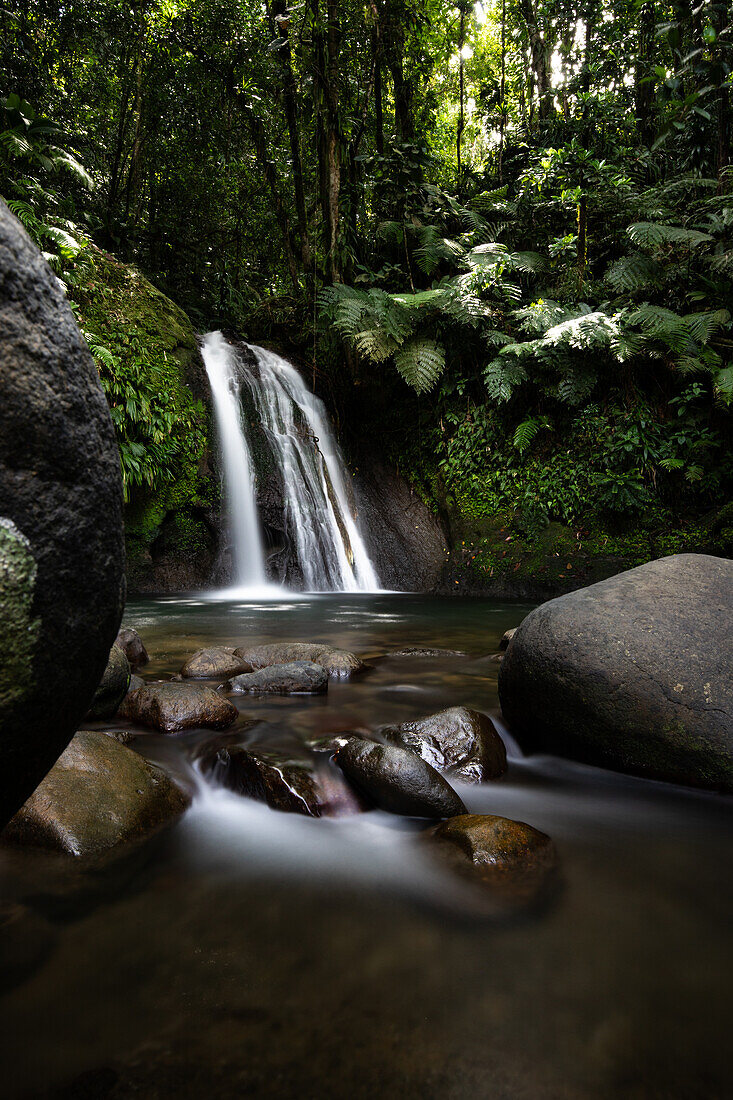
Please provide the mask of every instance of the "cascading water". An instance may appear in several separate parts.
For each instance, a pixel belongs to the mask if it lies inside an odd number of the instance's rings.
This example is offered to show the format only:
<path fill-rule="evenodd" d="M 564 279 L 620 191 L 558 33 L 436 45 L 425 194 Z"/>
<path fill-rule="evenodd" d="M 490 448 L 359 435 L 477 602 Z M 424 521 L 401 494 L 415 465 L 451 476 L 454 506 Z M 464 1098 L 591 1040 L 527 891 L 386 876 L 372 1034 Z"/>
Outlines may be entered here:
<path fill-rule="evenodd" d="M 267 585 L 264 550 L 257 513 L 254 474 L 248 447 L 242 429 L 240 410 L 240 369 L 233 349 L 219 332 L 211 332 L 204 338 L 202 354 L 211 388 L 224 468 L 224 482 L 228 514 L 231 529 L 234 582 L 238 587 L 255 589 Z"/>
<path fill-rule="evenodd" d="M 222 449 L 226 495 L 231 525 L 236 586 L 255 589 L 267 583 L 265 555 L 257 512 L 254 471 L 241 408 L 241 385 L 247 385 L 282 480 L 284 519 L 296 552 L 306 591 L 378 591 L 380 586 L 350 506 L 345 469 L 323 403 L 312 394 L 292 365 L 271 351 L 252 345 L 250 349 L 256 361 L 257 372 L 250 372 L 220 332 L 205 336 L 202 352 L 211 386 Z"/>

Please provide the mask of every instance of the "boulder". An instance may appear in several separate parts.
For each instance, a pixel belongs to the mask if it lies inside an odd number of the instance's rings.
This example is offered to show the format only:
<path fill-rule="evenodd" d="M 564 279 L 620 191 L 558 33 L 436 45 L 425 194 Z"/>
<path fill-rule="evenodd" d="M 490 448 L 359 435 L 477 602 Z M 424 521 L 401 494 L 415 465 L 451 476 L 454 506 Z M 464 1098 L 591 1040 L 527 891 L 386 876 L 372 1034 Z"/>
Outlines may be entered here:
<path fill-rule="evenodd" d="M 505 746 L 491 719 L 480 712 L 458 705 L 436 713 L 425 718 L 382 728 L 379 732 L 387 740 L 415 752 L 436 769 L 447 772 L 453 779 L 465 782 L 478 783 L 498 778 L 506 772 L 507 763 Z"/>
<path fill-rule="evenodd" d="M 131 678 L 130 665 L 124 652 L 119 646 L 113 645 L 109 655 L 108 662 L 87 714 L 87 719 L 102 719 L 112 717 L 116 714 L 119 707 L 128 692 Z"/>
<path fill-rule="evenodd" d="M 502 663 L 499 678 L 500 700 L 508 725 L 523 745 L 568 755 L 586 762 L 667 781 L 729 791 L 733 790 L 733 691 L 731 627 L 733 620 L 733 561 L 705 555 L 686 554 L 659 559 L 539 606 L 521 623 Z"/>
<path fill-rule="evenodd" d="M 349 652 L 318 643 L 276 643 L 251 647 L 241 647 L 235 650 L 235 654 L 249 664 L 255 670 L 276 664 L 286 664 L 298 661 L 312 662 L 321 666 L 333 679 L 344 679 L 364 670 L 366 666 L 357 656 Z"/>
<path fill-rule="evenodd" d="M 551 838 L 528 824 L 497 816 L 464 814 L 438 824 L 426 834 L 436 854 L 453 870 L 487 888 L 499 908 L 521 908 L 539 899 L 552 882 L 557 866 L 557 853 Z"/>
<path fill-rule="evenodd" d="M 94 858 L 142 840 L 177 818 L 188 806 L 190 798 L 159 769 L 131 750 L 100 731 L 79 731 L 43 781 L 7 826 L 2 838 L 11 842 L 40 847 L 78 857 Z"/>
<path fill-rule="evenodd" d="M 119 625 L 124 601 L 124 558 L 121 473 L 111 418 L 92 357 L 78 329 L 58 280 L 21 226 L 0 199 L 0 330 L 2 337 L 0 380 L 0 616 L 4 626 L 2 671 L 0 675 L 0 827 L 5 824 L 35 788 L 68 743 L 87 710 L 102 675 Z"/>
<path fill-rule="evenodd" d="M 128 627 L 123 627 L 119 631 L 115 640 L 115 645 L 119 646 L 125 654 L 133 671 L 149 662 L 149 656 L 140 636 L 134 628 Z"/>
<path fill-rule="evenodd" d="M 335 753 L 334 760 L 351 782 L 380 808 L 399 814 L 418 817 L 443 818 L 466 812 L 463 802 L 443 777 L 426 762 L 410 750 L 354 738 Z"/>
<path fill-rule="evenodd" d="M 236 707 L 214 690 L 206 686 L 169 682 L 146 684 L 126 696 L 118 714 L 133 722 L 164 733 L 169 733 L 196 728 L 226 729 L 239 717 Z"/>
<path fill-rule="evenodd" d="M 183 678 L 196 679 L 211 679 L 224 680 L 242 673 L 251 671 L 251 667 L 247 662 L 236 656 L 232 648 L 224 647 L 210 647 L 196 652 L 183 666 L 180 674 Z"/>
<path fill-rule="evenodd" d="M 322 760 L 292 757 L 286 754 L 267 750 L 251 750 L 238 745 L 221 748 L 215 756 L 202 764 L 203 770 L 209 772 L 213 779 L 229 789 L 264 802 L 274 809 L 314 817 L 344 815 L 359 812 L 363 804 L 339 774 Z"/>
<path fill-rule="evenodd" d="M 273 665 L 237 676 L 224 685 L 226 690 L 236 694 L 257 693 L 290 694 L 322 694 L 327 692 L 329 679 L 328 674 L 321 665 L 305 661 L 298 661 L 285 664 Z"/>
<path fill-rule="evenodd" d="M 518 628 L 511 628 L 505 631 L 500 640 L 499 645 L 499 651 L 504 652 L 506 651 Z"/>

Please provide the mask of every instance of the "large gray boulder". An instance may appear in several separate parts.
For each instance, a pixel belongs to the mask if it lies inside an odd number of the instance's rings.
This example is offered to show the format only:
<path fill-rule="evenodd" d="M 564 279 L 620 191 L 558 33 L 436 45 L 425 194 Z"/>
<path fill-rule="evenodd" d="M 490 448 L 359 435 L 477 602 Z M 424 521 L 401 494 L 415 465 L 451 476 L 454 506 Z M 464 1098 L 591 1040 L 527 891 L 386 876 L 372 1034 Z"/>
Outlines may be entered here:
<path fill-rule="evenodd" d="M 499 673 L 499 691 L 504 717 L 522 743 L 618 770 L 683 784 L 733 791 L 733 561 L 705 555 L 686 554 L 657 560 L 539 606 L 524 619 L 509 645 Z"/>
<path fill-rule="evenodd" d="M 0 551 L 0 619 L 4 626 L 0 678 L 0 828 L 32 792 L 66 746 L 85 713 L 103 673 L 119 625 L 124 599 L 124 560 L 121 474 L 111 420 L 95 367 L 56 278 L 19 223 L 0 200 L 0 483 L 0 517 L 3 521 Z"/>

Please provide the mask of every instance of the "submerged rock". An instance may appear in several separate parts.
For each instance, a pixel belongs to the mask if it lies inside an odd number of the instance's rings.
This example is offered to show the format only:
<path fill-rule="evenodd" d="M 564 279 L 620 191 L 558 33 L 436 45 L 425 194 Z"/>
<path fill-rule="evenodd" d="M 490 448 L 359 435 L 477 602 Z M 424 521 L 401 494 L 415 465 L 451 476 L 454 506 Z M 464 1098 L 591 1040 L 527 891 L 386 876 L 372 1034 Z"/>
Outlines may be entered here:
<path fill-rule="evenodd" d="M 657 560 L 542 605 L 529 614 L 518 628 L 499 671 L 499 691 L 502 709 L 512 731 L 524 745 L 566 754 L 586 762 L 663 780 L 728 791 L 733 791 L 733 648 L 730 637 L 733 618 L 733 561 L 705 555 L 684 554 Z"/>
<path fill-rule="evenodd" d="M 505 746 L 490 718 L 480 712 L 458 705 L 436 713 L 425 718 L 382 728 L 379 732 L 387 740 L 411 750 L 435 768 L 446 772 L 455 780 L 476 783 L 498 778 L 506 771 L 507 763 Z"/>
<path fill-rule="evenodd" d="M 134 628 L 128 627 L 123 627 L 119 631 L 114 644 L 123 650 L 129 662 L 131 669 L 135 670 L 141 667 L 149 661 L 149 656 L 140 636 Z"/>
<path fill-rule="evenodd" d="M 351 782 L 381 808 L 398 814 L 421 817 L 442 818 L 465 813 L 465 807 L 461 799 L 442 776 L 426 762 L 409 750 L 354 738 L 336 752 L 334 760 Z"/>
<path fill-rule="evenodd" d="M 0 617 L 4 625 L 2 669 L 0 673 L 0 828 L 28 797 L 64 749 L 90 705 L 120 623 L 124 600 L 124 552 L 120 463 L 110 413 L 91 354 L 80 333 L 58 280 L 19 222 L 0 199 L 0 332 L 2 336 L 2 397 L 0 415 Z"/>
<path fill-rule="evenodd" d="M 165 733 L 195 728 L 225 729 L 232 725 L 239 715 L 235 706 L 211 688 L 201 685 L 169 683 L 146 684 L 126 696 L 119 711 L 119 715 L 149 728 Z"/>
<path fill-rule="evenodd" d="M 108 662 L 87 714 L 87 718 L 98 719 L 113 717 L 127 694 L 130 683 L 130 665 L 124 652 L 119 646 L 113 645 L 109 655 Z"/>
<path fill-rule="evenodd" d="M 305 661 L 298 661 L 285 664 L 273 665 L 234 677 L 225 686 L 225 690 L 236 694 L 257 693 L 292 694 L 322 694 L 327 692 L 329 679 L 328 674 L 321 665 Z"/>
<path fill-rule="evenodd" d="M 3 835 L 8 841 L 40 847 L 78 857 L 98 857 L 114 849 L 143 839 L 172 821 L 186 809 L 191 799 L 164 772 L 106 734 L 98 731 L 79 731 L 44 780 L 8 825 Z"/>
<path fill-rule="evenodd" d="M 557 852 L 550 837 L 526 823 L 492 815 L 463 814 L 437 825 L 426 834 L 436 852 L 452 869 L 490 889 L 498 906 L 510 908 L 523 907 L 537 900 L 549 886 L 557 866 Z"/>
<path fill-rule="evenodd" d="M 235 654 L 249 664 L 253 670 L 277 664 L 286 664 L 299 661 L 312 662 L 321 666 L 331 678 L 338 679 L 345 678 L 365 670 L 366 666 L 355 654 L 319 643 L 275 643 L 251 647 L 240 647 L 235 650 Z"/>
<path fill-rule="evenodd" d="M 223 680 L 251 670 L 251 666 L 245 661 L 235 655 L 233 648 L 223 647 L 211 647 L 197 651 L 183 666 L 180 674 L 183 678 L 198 679 L 218 679 Z"/>
<path fill-rule="evenodd" d="M 388 652 L 388 656 L 393 657 L 419 657 L 428 658 L 451 657 L 467 657 L 466 651 L 462 651 L 447 649 L 433 648 L 407 647 L 402 649 Z"/>
<path fill-rule="evenodd" d="M 316 817 L 352 814 L 362 809 L 362 802 L 338 774 L 322 760 L 296 758 L 283 753 L 257 749 L 252 750 L 236 745 L 220 749 L 213 758 L 203 763 L 204 770 L 209 771 L 214 779 L 229 789 L 264 802 L 273 809 Z"/>

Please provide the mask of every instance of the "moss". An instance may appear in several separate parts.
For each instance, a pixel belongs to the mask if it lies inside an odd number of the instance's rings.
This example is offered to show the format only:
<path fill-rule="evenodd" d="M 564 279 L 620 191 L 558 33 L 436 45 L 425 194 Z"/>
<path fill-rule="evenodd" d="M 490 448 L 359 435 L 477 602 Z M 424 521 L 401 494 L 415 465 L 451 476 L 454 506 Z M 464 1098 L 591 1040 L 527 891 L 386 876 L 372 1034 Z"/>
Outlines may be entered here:
<path fill-rule="evenodd" d="M 30 543 L 9 519 L 0 518 L 0 609 L 3 625 L 3 658 L 0 668 L 0 706 L 4 711 L 21 700 L 33 682 L 33 661 L 40 628 L 40 622 L 32 617 L 32 610 L 37 570 Z"/>
<path fill-rule="evenodd" d="M 153 555 L 212 553 L 212 534 L 201 515 L 219 507 L 219 481 L 211 467 L 212 426 L 210 412 L 202 399 L 209 396 L 196 333 L 187 315 L 133 267 L 90 245 L 78 266 L 73 293 L 77 318 L 95 354 L 102 382 L 112 409 L 126 480 L 125 522 L 129 580 L 133 588 L 145 580 Z"/>

